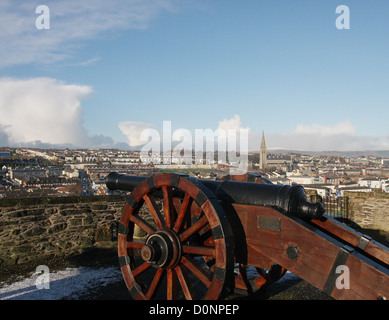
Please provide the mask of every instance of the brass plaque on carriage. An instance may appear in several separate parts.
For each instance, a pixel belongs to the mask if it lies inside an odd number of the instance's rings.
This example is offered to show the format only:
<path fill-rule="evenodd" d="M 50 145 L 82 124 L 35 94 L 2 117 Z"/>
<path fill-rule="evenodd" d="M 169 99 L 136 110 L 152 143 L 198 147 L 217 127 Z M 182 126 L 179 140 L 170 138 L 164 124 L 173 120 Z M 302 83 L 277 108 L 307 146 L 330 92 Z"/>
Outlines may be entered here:
<path fill-rule="evenodd" d="M 281 222 L 279 218 L 270 217 L 262 216 L 258 216 L 258 228 L 260 229 L 264 229 L 274 231 L 280 231 L 281 229 Z"/>

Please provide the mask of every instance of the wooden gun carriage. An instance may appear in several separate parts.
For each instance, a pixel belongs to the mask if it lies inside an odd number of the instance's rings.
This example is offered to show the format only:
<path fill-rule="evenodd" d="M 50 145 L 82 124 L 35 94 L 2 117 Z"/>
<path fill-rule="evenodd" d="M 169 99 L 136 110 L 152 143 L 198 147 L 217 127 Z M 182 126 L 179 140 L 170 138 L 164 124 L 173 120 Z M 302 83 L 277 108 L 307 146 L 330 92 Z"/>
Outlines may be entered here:
<path fill-rule="evenodd" d="M 118 227 L 118 256 L 123 277 L 133 299 L 201 299 L 214 300 L 225 297 L 235 289 L 253 292 L 280 279 L 288 270 L 335 299 L 387 299 L 389 295 L 389 249 L 383 245 L 326 215 L 320 202 L 314 203 L 308 202 L 302 186 L 275 185 L 260 176 L 251 174 L 224 177 L 221 181 L 201 180 L 179 174 L 161 174 L 149 177 L 130 176 L 112 172 L 105 180 L 109 190 L 123 190 L 129 192 Z M 147 235 L 142 240 L 134 237 L 134 228 L 140 228 Z M 249 266 L 258 272 L 252 280 L 246 275 Z M 234 275 L 235 266 L 239 266 L 239 275 Z"/>

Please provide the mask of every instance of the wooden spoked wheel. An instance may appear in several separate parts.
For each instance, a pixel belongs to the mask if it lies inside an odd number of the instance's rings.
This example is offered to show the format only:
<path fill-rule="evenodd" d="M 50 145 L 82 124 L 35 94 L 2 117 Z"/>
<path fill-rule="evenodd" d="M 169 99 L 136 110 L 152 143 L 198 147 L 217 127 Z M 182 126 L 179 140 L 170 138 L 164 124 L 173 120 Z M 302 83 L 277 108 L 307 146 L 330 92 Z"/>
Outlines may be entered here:
<path fill-rule="evenodd" d="M 199 182 L 187 177 L 175 174 L 162 174 L 148 178 L 138 185 L 128 197 L 120 221 L 118 233 L 118 248 L 119 262 L 125 282 L 133 298 L 141 300 L 156 299 L 198 299 L 215 300 L 227 293 L 232 281 L 234 252 L 232 233 L 224 212 L 213 194 Z M 145 239 L 134 239 L 134 232 L 135 226 L 143 230 L 146 235 Z M 197 208 L 198 216 L 192 216 L 191 212 L 193 208 Z M 158 198 L 163 200 L 162 207 L 157 204 Z M 212 261 L 212 267 L 205 262 Z"/>
<path fill-rule="evenodd" d="M 238 268 L 238 275 L 234 278 L 235 288 L 239 291 L 243 291 L 249 294 L 254 293 L 260 289 L 265 287 L 277 281 L 283 277 L 287 271 L 287 269 L 275 263 L 269 269 L 257 268 L 243 264 L 236 264 Z M 256 174 L 248 173 L 249 174 L 237 175 L 229 175 L 225 176 L 220 179 L 222 181 L 226 181 L 228 180 L 244 182 L 265 183 L 272 183 L 265 178 L 261 176 Z"/>

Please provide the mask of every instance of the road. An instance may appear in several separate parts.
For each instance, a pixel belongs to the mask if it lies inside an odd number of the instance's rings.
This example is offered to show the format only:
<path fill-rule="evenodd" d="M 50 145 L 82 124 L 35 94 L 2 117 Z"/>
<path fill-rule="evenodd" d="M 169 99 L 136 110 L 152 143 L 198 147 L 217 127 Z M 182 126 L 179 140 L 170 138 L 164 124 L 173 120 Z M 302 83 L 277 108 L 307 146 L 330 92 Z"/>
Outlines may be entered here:
<path fill-rule="evenodd" d="M 79 172 L 79 176 L 81 181 L 81 196 L 89 196 L 93 195 L 92 187 L 88 176 L 86 172 L 84 170 L 80 170 Z"/>

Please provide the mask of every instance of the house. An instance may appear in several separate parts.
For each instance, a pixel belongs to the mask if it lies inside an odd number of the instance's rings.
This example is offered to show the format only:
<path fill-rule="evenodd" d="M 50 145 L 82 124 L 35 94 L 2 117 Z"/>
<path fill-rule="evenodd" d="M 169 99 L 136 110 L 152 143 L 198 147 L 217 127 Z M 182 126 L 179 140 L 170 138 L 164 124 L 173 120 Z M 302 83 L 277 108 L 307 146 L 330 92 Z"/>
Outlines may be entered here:
<path fill-rule="evenodd" d="M 331 196 L 332 193 L 334 193 L 334 186 L 330 184 L 310 184 L 308 185 L 304 185 L 304 189 L 309 190 L 315 190 L 319 196 L 320 196 L 323 198 Z"/>
<path fill-rule="evenodd" d="M 23 168 L 16 168 L 9 170 L 10 178 L 13 179 L 24 179 L 41 178 L 46 177 L 46 169 L 45 169 L 38 167 L 25 167 Z"/>
<path fill-rule="evenodd" d="M 336 191 L 336 195 L 339 196 L 344 196 L 344 192 L 371 192 L 373 191 L 372 188 L 363 186 L 360 186 L 356 187 L 348 187 L 338 188 Z"/>
<path fill-rule="evenodd" d="M 370 187 L 368 188 L 377 189 L 381 189 L 382 187 L 382 180 L 377 178 L 366 178 L 364 179 L 360 179 L 358 183 L 359 186 Z"/>
<path fill-rule="evenodd" d="M 315 181 L 314 177 L 310 176 L 300 175 L 302 176 L 295 175 L 297 176 L 289 176 L 288 179 L 290 184 L 296 183 L 294 184 L 308 185 L 313 184 L 315 183 L 314 179 Z"/>
<path fill-rule="evenodd" d="M 389 180 L 386 180 L 382 181 L 382 191 L 388 193 L 389 193 Z"/>

